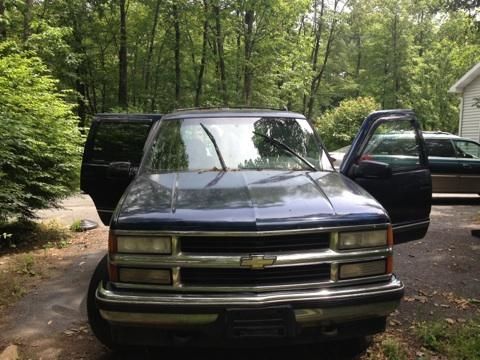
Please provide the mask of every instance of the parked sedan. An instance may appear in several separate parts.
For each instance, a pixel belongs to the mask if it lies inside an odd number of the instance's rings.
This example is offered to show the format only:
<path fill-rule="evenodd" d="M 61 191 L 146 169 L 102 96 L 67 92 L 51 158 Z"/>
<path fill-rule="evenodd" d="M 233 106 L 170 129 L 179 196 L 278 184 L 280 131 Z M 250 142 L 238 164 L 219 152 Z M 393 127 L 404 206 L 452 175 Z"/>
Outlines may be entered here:
<path fill-rule="evenodd" d="M 444 132 L 428 132 L 423 132 L 427 150 L 432 178 L 432 190 L 436 193 L 480 193 L 480 144 L 472 140 Z M 406 165 L 414 160 L 412 153 L 415 149 L 415 140 L 411 135 L 399 132 L 384 134 L 379 134 L 375 140 L 370 145 L 363 157 L 372 160 L 377 160 L 391 164 Z M 343 158 L 349 149 L 349 145 L 330 153 L 334 159 L 334 167 L 340 167 Z"/>

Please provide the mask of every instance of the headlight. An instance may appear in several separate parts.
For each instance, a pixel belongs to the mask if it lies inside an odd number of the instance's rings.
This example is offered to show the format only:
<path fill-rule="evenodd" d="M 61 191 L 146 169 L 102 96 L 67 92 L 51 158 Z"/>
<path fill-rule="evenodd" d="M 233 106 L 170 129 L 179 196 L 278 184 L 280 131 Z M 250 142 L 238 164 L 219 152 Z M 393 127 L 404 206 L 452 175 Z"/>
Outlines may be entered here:
<path fill-rule="evenodd" d="M 117 251 L 120 253 L 143 253 L 166 254 L 171 254 L 171 238 L 167 236 L 166 237 L 132 236 L 117 236 Z"/>
<path fill-rule="evenodd" d="M 122 282 L 133 283 L 156 284 L 162 284 L 167 285 L 171 284 L 171 274 L 170 270 L 160 269 L 146 269 L 124 268 L 119 268 L 119 281 Z"/>
<path fill-rule="evenodd" d="M 377 261 L 373 261 L 357 263 L 352 263 L 344 264 L 340 265 L 339 274 L 339 279 L 347 279 L 361 277 L 379 275 L 385 274 L 387 271 L 387 264 L 386 260 L 379 260 Z"/>
<path fill-rule="evenodd" d="M 364 248 L 386 246 L 387 244 L 387 229 L 382 230 L 361 231 L 351 232 L 347 232 L 339 233 L 339 249 L 343 250 L 347 249 L 351 249 Z"/>

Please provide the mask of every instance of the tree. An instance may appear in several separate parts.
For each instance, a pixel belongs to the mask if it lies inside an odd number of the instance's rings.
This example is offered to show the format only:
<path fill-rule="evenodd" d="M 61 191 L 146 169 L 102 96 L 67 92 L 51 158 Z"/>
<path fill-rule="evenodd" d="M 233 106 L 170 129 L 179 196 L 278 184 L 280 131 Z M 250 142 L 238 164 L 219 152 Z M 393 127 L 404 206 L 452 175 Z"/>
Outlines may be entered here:
<path fill-rule="evenodd" d="M 60 89 L 72 89 L 68 99 L 77 103 L 75 110 L 80 117 L 79 126 L 85 126 L 94 113 L 112 111 L 167 112 L 177 107 L 233 105 L 284 106 L 313 118 L 337 106 L 346 98 L 373 97 L 383 108 L 414 107 L 427 128 L 456 129 L 457 99 L 446 93 L 450 84 L 478 60 L 480 34 L 474 14 L 477 9 L 475 1 L 403 0 L 212 0 L 171 1 L 151 0 L 58 0 L 54 1 L 0 0 L 0 39 L 9 39 L 32 51 L 32 56 L 39 56 L 59 81 Z"/>
<path fill-rule="evenodd" d="M 51 77 L 39 58 L 17 51 L 12 43 L 7 42 L 0 45 L 0 131 L 3 137 L 0 149 L 0 222 L 4 222 L 13 217 L 30 218 L 34 216 L 34 210 L 55 206 L 58 200 L 74 191 L 78 185 L 80 145 L 81 139 L 77 126 L 78 119 L 74 116 L 72 107 L 57 90 L 57 81 Z"/>
<path fill-rule="evenodd" d="M 7 35 L 6 27 L 5 10 L 6 12 L 5 0 L 0 0 L 0 40 L 2 40 L 6 39 Z"/>
<path fill-rule="evenodd" d="M 357 133 L 360 126 L 367 115 L 372 112 L 379 109 L 380 105 L 371 97 L 360 97 L 352 99 L 346 99 L 341 102 L 338 107 L 327 111 L 320 117 L 315 120 L 315 125 L 326 147 L 331 151 L 350 144 Z"/>
<path fill-rule="evenodd" d="M 197 77 L 196 85 L 195 98 L 194 106 L 199 108 L 203 89 L 203 83 L 206 64 L 207 49 L 208 43 L 208 30 L 209 26 L 208 15 L 209 8 L 207 0 L 203 0 L 204 10 L 203 30 L 202 39 L 202 46 L 201 59 Z"/>
<path fill-rule="evenodd" d="M 119 76 L 118 99 L 118 103 L 120 107 L 124 109 L 128 108 L 128 69 L 127 46 L 127 35 L 126 12 L 126 0 L 120 0 L 120 36 L 119 61 Z"/>
<path fill-rule="evenodd" d="M 312 74 L 309 83 L 309 93 L 304 96 L 304 107 L 303 112 L 310 119 L 313 114 L 315 101 L 321 84 L 326 72 L 337 30 L 339 20 L 338 16 L 342 14 L 348 2 L 343 3 L 339 0 L 334 0 L 330 19 L 326 19 L 329 11 L 326 0 L 314 0 L 313 8 L 314 14 L 312 29 L 313 46 L 311 52 L 311 70 Z M 322 42 L 325 42 L 322 54 L 321 47 Z"/>
<path fill-rule="evenodd" d="M 180 101 L 181 85 L 181 52 L 180 54 L 181 40 L 180 23 L 178 6 L 175 2 L 172 6 L 172 13 L 174 25 L 175 33 L 174 53 L 175 61 L 175 104 L 177 107 Z"/>
<path fill-rule="evenodd" d="M 225 62 L 224 45 L 224 38 L 222 28 L 221 16 L 220 7 L 218 4 L 214 4 L 213 9 L 215 20 L 215 44 L 217 52 L 218 58 L 218 65 L 220 81 L 220 87 L 221 97 L 223 101 L 223 105 L 228 105 L 228 97 L 227 88 L 226 81 L 227 83 L 226 74 Z"/>

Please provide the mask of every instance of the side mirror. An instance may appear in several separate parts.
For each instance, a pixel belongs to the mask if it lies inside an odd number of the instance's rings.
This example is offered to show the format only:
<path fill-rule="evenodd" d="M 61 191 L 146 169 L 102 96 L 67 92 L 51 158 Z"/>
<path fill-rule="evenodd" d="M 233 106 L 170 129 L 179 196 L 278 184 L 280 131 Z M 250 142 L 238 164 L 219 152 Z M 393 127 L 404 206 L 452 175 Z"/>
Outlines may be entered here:
<path fill-rule="evenodd" d="M 355 171 L 355 177 L 372 178 L 388 178 L 392 176 L 392 171 L 390 165 L 386 163 L 376 161 L 368 160 L 363 160 L 356 166 Z"/>
<path fill-rule="evenodd" d="M 126 179 L 130 178 L 134 176 L 136 172 L 136 170 L 132 165 L 130 162 L 111 162 L 108 167 L 106 176 L 110 179 Z"/>

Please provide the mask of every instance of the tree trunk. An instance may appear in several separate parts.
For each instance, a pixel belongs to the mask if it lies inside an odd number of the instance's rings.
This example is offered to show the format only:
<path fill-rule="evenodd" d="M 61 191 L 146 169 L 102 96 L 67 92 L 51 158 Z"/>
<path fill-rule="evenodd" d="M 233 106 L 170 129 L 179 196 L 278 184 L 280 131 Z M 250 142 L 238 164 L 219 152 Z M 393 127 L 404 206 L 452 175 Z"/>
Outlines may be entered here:
<path fill-rule="evenodd" d="M 68 17 L 72 19 L 73 41 L 71 45 L 74 53 L 82 54 L 85 55 L 78 64 L 74 71 L 76 75 L 74 84 L 77 94 L 77 112 L 79 119 L 78 127 L 83 128 L 86 124 L 86 117 L 87 111 L 86 100 L 86 85 L 87 73 L 86 69 L 87 65 L 86 62 L 87 54 L 84 46 L 83 45 L 83 36 L 84 34 L 79 23 L 76 10 L 71 2 L 67 2 Z"/>
<path fill-rule="evenodd" d="M 253 33 L 254 15 L 254 11 L 247 9 L 245 13 L 244 21 L 245 23 L 244 56 L 244 101 L 245 105 L 250 105 L 251 103 L 253 80 L 253 67 L 251 61 L 252 54 L 253 48 Z"/>
<path fill-rule="evenodd" d="M 119 60 L 119 79 L 118 98 L 118 102 L 119 106 L 123 109 L 128 109 L 128 85 L 127 81 L 128 71 L 127 46 L 127 36 L 126 13 L 126 0 L 120 0 L 120 37 Z"/>
<path fill-rule="evenodd" d="M 203 29 L 202 49 L 202 53 L 201 57 L 200 66 L 198 73 L 197 80 L 194 106 L 199 108 L 202 94 L 203 86 L 203 79 L 206 61 L 207 46 L 208 36 L 208 4 L 207 0 L 204 0 L 204 13 L 205 17 Z"/>
<path fill-rule="evenodd" d="M 137 107 L 137 100 L 139 96 L 137 92 L 137 81 L 136 77 L 138 65 L 138 42 L 135 42 L 134 48 L 130 50 L 130 54 L 133 54 L 133 61 L 131 64 L 131 74 L 129 90 L 130 91 L 129 98 L 129 102 L 133 107 Z M 144 82 L 145 62 L 142 75 L 141 81 Z M 139 100 L 139 105 L 141 105 L 143 101 Z M 141 99 L 141 94 L 140 97 Z"/>
<path fill-rule="evenodd" d="M 358 85 L 359 81 L 360 73 L 362 58 L 362 50 L 361 35 L 359 31 L 355 36 L 356 38 L 356 48 L 357 52 L 355 70 L 355 80 Z M 356 91 L 356 95 L 357 97 L 360 95 L 360 91 L 358 87 Z"/>
<path fill-rule="evenodd" d="M 150 111 L 156 111 L 156 102 L 159 84 L 160 82 L 160 77 L 162 61 L 162 55 L 165 55 L 163 50 L 165 46 L 167 40 L 165 39 L 170 39 L 170 28 L 167 28 L 164 35 L 161 43 L 159 47 L 157 48 L 156 53 L 157 53 L 155 62 L 154 71 L 154 75 L 153 88 L 150 94 Z"/>
<path fill-rule="evenodd" d="M 5 12 L 5 2 L 4 0 L 0 0 L 0 40 L 5 40 L 7 36 L 7 33 L 5 24 L 4 20 Z"/>
<path fill-rule="evenodd" d="M 180 29 L 178 8 L 175 2 L 172 9 L 173 11 L 174 22 L 175 38 L 175 45 L 174 49 L 175 61 L 175 106 L 177 107 L 180 102 L 181 88 L 181 69 L 180 60 L 181 62 L 180 55 L 180 40 L 181 36 Z"/>
<path fill-rule="evenodd" d="M 145 104 L 144 108 L 146 108 L 149 96 L 148 96 L 150 84 L 151 68 L 151 63 L 153 54 L 154 44 L 156 32 L 160 10 L 160 6 L 161 0 L 157 0 L 154 12 L 153 23 L 151 31 L 150 36 L 145 64 L 146 69 L 145 70 L 144 84 L 145 96 Z"/>
<path fill-rule="evenodd" d="M 25 0 L 24 5 L 25 6 L 23 16 L 24 16 L 23 21 L 23 42 L 27 41 L 31 34 L 31 30 L 30 25 L 31 27 L 32 14 L 33 0 Z"/>
<path fill-rule="evenodd" d="M 105 54 L 106 50 L 104 47 L 100 47 L 100 52 L 99 58 L 101 69 L 102 76 L 100 78 L 101 83 L 100 88 L 101 100 L 101 104 L 100 108 L 102 113 L 106 111 L 106 91 L 107 81 L 106 77 L 105 60 Z"/>
<path fill-rule="evenodd" d="M 388 108 L 386 107 L 387 101 L 386 102 L 387 93 L 387 86 L 389 70 L 388 60 L 387 56 L 389 55 L 385 54 L 384 62 L 383 75 L 384 75 L 383 88 L 382 98 L 381 105 L 382 109 Z"/>
<path fill-rule="evenodd" d="M 324 54 L 322 64 L 317 73 L 313 79 L 311 85 L 311 92 L 309 98 L 306 117 L 310 119 L 312 118 L 314 105 L 316 96 L 326 68 L 331 51 L 331 46 L 333 42 L 336 22 L 335 19 L 332 24 L 330 29 Z"/>
<path fill-rule="evenodd" d="M 321 37 L 323 33 L 324 16 L 325 6 L 325 2 L 326 1 L 322 0 L 320 4 L 320 11 L 318 11 L 318 4 L 317 0 L 315 0 L 314 7 L 314 45 L 312 49 L 311 56 L 310 60 L 313 73 L 317 73 L 318 58 L 319 48 L 320 50 Z M 306 114 L 309 110 L 309 108 L 313 95 L 310 91 L 310 95 L 304 95 L 303 100 L 303 113 Z M 311 91 L 314 87 L 313 80 L 311 86 Z"/>
<path fill-rule="evenodd" d="M 394 84 L 393 105 L 395 108 L 398 107 L 398 93 L 400 89 L 400 83 L 398 67 L 398 55 L 399 57 L 398 50 L 398 14 L 395 14 L 394 16 L 392 32 L 393 62 L 393 75 L 394 79 L 393 80 Z"/>
<path fill-rule="evenodd" d="M 316 72 L 311 81 L 310 92 L 307 103 L 306 112 L 307 118 L 312 118 L 313 114 L 313 110 L 317 93 L 325 71 L 330 56 L 331 50 L 335 35 L 337 19 L 334 18 L 331 23 L 325 48 L 323 55 L 323 60 L 320 66 L 318 66 L 318 51 L 316 50 L 317 42 L 320 43 L 321 33 L 315 39 L 315 46 L 312 54 L 317 54 L 312 60 L 312 69 Z M 334 16 L 338 15 L 337 8 L 340 0 L 334 0 L 333 14 Z M 322 9 L 320 15 L 322 19 L 324 15 L 323 9 L 325 5 L 324 1 L 322 0 Z M 323 31 L 323 25 L 319 24 L 317 31 Z M 323 24 L 323 19 L 318 20 Z M 304 112 L 305 114 L 305 107 Z"/>
<path fill-rule="evenodd" d="M 241 44 L 242 32 L 239 28 L 236 32 L 236 59 L 235 68 L 236 66 L 235 73 L 235 94 L 238 99 L 241 95 L 242 87 L 242 76 L 243 78 L 242 69 L 242 60 L 241 62 L 242 49 Z M 236 10 L 236 14 L 237 18 L 240 18 L 241 14 L 240 10 Z"/>
<path fill-rule="evenodd" d="M 227 105 L 228 101 L 226 81 L 226 75 L 224 55 L 224 39 L 222 31 L 221 19 L 220 14 L 220 8 L 217 3 L 213 8 L 215 19 L 215 25 L 216 33 L 215 35 L 218 53 L 218 63 L 219 67 L 221 91 L 222 95 L 223 105 Z"/>
<path fill-rule="evenodd" d="M 81 67 L 77 68 L 77 79 L 75 80 L 75 84 L 76 90 L 79 95 L 77 100 L 78 106 L 77 111 L 79 119 L 79 121 L 78 126 L 81 128 L 85 127 L 86 123 L 86 115 L 87 111 L 86 100 L 86 86 L 81 79 L 82 73 L 80 68 Z"/>

